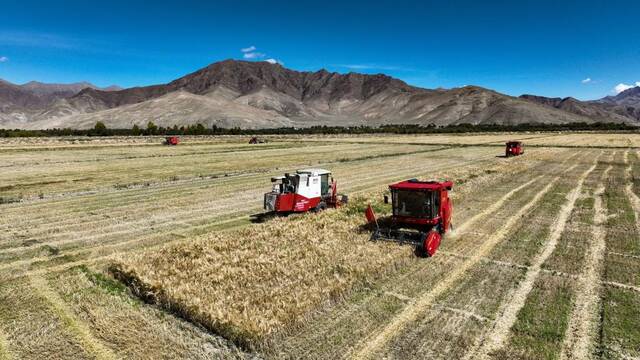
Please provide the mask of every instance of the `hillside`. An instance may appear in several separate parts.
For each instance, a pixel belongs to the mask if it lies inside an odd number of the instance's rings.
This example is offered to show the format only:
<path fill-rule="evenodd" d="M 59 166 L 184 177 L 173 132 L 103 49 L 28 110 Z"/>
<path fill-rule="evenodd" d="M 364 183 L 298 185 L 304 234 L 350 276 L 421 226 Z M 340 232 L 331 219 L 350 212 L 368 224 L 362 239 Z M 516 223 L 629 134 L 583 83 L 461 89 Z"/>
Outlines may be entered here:
<path fill-rule="evenodd" d="M 520 98 L 543 105 L 581 116 L 588 117 L 597 121 L 604 122 L 632 122 L 638 119 L 631 118 L 626 114 L 614 111 L 611 107 L 598 102 L 591 102 L 581 101 L 571 97 L 561 98 L 550 98 L 541 96 L 529 95 L 522 95 Z"/>
<path fill-rule="evenodd" d="M 48 119 L 73 113 L 77 113 L 79 109 L 67 105 L 66 99 L 75 95 L 85 88 L 98 89 L 105 91 L 116 91 L 122 89 L 114 85 L 104 88 L 100 88 L 88 82 L 82 82 L 67 84 L 52 84 L 33 81 L 20 85 L 14 84 L 0 79 L 0 127 L 6 124 L 13 124 L 13 127 L 28 127 L 33 120 L 38 119 Z"/>
<path fill-rule="evenodd" d="M 595 102 L 609 109 L 614 112 L 640 120 L 640 86 L 636 86 L 636 87 L 628 89 L 614 96 L 608 96 Z"/>
<path fill-rule="evenodd" d="M 299 72 L 272 63 L 227 60 L 218 62 L 166 84 L 109 91 L 89 86 L 69 97 L 59 97 L 45 104 L 32 92 L 26 94 L 22 106 L 30 110 L 22 113 L 2 111 L 0 126 L 37 129 L 58 127 L 87 128 L 101 120 L 110 128 L 127 128 L 137 124 L 143 127 L 150 120 L 161 126 L 185 125 L 199 123 L 208 126 L 255 128 L 292 126 L 301 127 L 317 125 L 337 126 L 395 124 L 445 125 L 463 123 L 481 124 L 560 123 L 577 122 L 637 122 L 637 119 L 606 109 L 604 105 L 585 103 L 574 99 L 566 100 L 526 97 L 516 98 L 476 86 L 467 86 L 462 88 L 430 90 L 410 86 L 402 81 L 382 74 L 372 75 L 353 73 L 342 74 L 323 70 L 312 72 Z M 20 93 L 10 96 L 22 99 Z"/>

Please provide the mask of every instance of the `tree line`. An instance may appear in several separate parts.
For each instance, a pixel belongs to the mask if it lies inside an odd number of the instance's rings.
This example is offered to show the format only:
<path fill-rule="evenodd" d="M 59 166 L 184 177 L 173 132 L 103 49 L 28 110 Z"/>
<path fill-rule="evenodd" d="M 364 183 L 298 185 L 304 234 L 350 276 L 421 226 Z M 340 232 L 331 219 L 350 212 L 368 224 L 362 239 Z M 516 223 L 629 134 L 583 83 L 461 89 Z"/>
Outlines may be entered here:
<path fill-rule="evenodd" d="M 478 125 L 468 124 L 459 124 L 443 126 L 406 124 L 373 126 L 316 126 L 301 128 L 288 127 L 261 129 L 224 128 L 215 126 L 207 127 L 201 124 L 167 127 L 158 126 L 150 120 L 145 128 L 135 125 L 128 129 L 110 129 L 104 123 L 99 121 L 90 129 L 80 129 L 58 128 L 42 130 L 0 129 L 0 137 L 38 137 L 61 136 L 138 136 L 169 135 L 264 135 L 323 134 L 417 134 L 450 133 L 497 132 L 565 131 L 637 131 L 638 127 L 626 124 L 610 123 L 584 123 L 550 124 L 528 123 L 515 125 L 482 124 Z"/>

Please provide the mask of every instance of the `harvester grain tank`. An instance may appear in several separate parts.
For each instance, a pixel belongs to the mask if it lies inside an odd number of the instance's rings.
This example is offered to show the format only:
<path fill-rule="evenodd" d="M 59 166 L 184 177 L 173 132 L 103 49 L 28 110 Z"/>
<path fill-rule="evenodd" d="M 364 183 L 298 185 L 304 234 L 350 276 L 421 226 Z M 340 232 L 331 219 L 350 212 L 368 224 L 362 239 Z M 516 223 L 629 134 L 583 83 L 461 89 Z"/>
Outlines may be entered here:
<path fill-rule="evenodd" d="M 272 178 L 272 191 L 264 194 L 264 209 L 270 213 L 294 213 L 312 211 L 319 211 L 333 207 L 337 207 L 349 200 L 346 196 L 337 194 L 337 183 L 331 176 L 331 172 L 323 169 L 305 169 L 299 170 L 292 174 L 287 173 L 282 176 Z"/>
<path fill-rule="evenodd" d="M 516 156 L 524 154 L 524 145 L 522 142 L 518 141 L 508 141 L 506 144 L 505 156 L 508 157 L 512 156 Z"/>
<path fill-rule="evenodd" d="M 415 246 L 416 254 L 423 257 L 434 255 L 439 247 L 443 236 L 452 228 L 451 223 L 453 204 L 449 197 L 449 193 L 454 185 L 451 181 L 440 182 L 436 181 L 421 181 L 413 179 L 390 185 L 389 189 L 391 194 L 392 216 L 384 221 L 378 221 L 370 204 L 365 213 L 367 220 L 375 229 L 371 237 L 372 240 L 382 240 L 408 244 Z M 385 203 L 389 202 L 388 197 L 384 196 Z"/>

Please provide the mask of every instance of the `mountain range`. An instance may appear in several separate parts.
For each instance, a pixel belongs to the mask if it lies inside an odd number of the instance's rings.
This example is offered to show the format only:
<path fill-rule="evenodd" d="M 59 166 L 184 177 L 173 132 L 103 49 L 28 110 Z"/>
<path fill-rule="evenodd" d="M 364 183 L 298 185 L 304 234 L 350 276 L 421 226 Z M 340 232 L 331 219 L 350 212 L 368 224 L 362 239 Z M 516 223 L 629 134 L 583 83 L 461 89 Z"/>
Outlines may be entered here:
<path fill-rule="evenodd" d="M 464 123 L 479 124 L 561 123 L 578 122 L 610 122 L 640 124 L 640 87 L 632 88 L 617 95 L 593 101 L 582 101 L 572 98 L 552 98 L 530 95 L 511 97 L 486 88 L 472 86 L 450 89 L 427 89 L 411 86 L 400 80 L 382 74 L 372 75 L 353 73 L 344 74 L 322 70 L 314 72 L 301 72 L 288 69 L 278 64 L 232 60 L 225 60 L 211 65 L 166 84 L 122 89 L 116 86 L 99 88 L 89 83 L 63 84 L 46 84 L 35 82 L 19 85 L 0 80 L 0 128 L 44 129 L 49 128 L 91 128 L 98 121 L 102 121 L 110 128 L 129 128 L 135 124 L 145 126 L 150 120 L 160 126 L 187 125 L 200 123 L 206 126 L 254 128 L 285 127 L 403 124 L 444 125 Z"/>

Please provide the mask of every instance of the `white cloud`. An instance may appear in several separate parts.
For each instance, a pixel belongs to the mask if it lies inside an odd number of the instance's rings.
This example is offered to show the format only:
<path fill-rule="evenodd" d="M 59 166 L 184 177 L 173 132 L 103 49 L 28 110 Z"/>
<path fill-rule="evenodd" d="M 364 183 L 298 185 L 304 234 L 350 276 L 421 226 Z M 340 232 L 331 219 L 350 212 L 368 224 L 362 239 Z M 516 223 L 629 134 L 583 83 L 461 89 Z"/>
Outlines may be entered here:
<path fill-rule="evenodd" d="M 264 58 L 266 55 L 264 53 L 256 52 L 245 52 L 242 56 L 246 59 L 257 59 Z"/>
<path fill-rule="evenodd" d="M 5 62 L 9 61 L 9 58 L 5 56 L 0 56 L 0 64 L 1 62 Z"/>
<path fill-rule="evenodd" d="M 252 45 L 253 46 L 245 47 L 247 48 L 242 48 L 241 51 L 243 54 L 243 58 L 246 59 L 252 60 L 256 60 L 265 59 L 261 61 L 265 61 L 272 64 L 277 64 L 284 65 L 282 64 L 284 63 L 277 59 L 271 57 L 267 58 L 267 54 L 257 51 L 256 47 Z"/>
<path fill-rule="evenodd" d="M 635 82 L 635 85 L 630 85 L 622 83 L 619 84 L 614 87 L 614 92 L 617 94 L 634 87 L 640 86 L 640 81 Z"/>
<path fill-rule="evenodd" d="M 592 80 L 590 77 L 588 77 L 584 79 L 580 82 L 583 84 L 587 84 L 593 81 Z"/>

